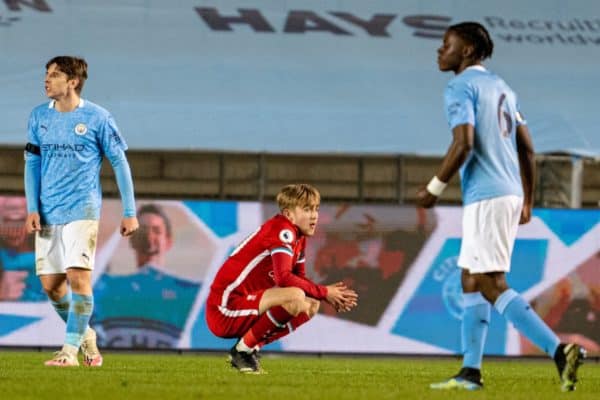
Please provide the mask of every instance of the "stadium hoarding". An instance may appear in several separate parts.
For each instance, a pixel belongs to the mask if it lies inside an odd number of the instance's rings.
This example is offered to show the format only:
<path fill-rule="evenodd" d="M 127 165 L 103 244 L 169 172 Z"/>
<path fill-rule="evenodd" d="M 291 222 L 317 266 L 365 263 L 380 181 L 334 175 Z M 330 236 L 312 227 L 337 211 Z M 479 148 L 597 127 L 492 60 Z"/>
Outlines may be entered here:
<path fill-rule="evenodd" d="M 505 78 L 515 89 L 538 151 L 600 156 L 600 136 L 596 135 L 596 97 L 600 87 L 599 55 L 600 37 L 600 8 L 595 0 L 568 2 L 553 0 L 488 2 L 454 1 L 330 0 L 294 2 L 243 0 L 120 1 L 108 0 L 102 2 L 56 0 L 0 1 L 0 40 L 5 57 L 0 65 L 4 93 L 0 102 L 0 145 L 20 145 L 24 142 L 28 112 L 43 100 L 44 63 L 57 54 L 69 53 L 85 57 L 90 63 L 90 77 L 82 95 L 112 111 L 132 149 L 239 151 L 289 153 L 288 142 L 281 140 L 282 131 L 291 137 L 302 137 L 293 150 L 299 153 L 346 153 L 444 155 L 450 137 L 443 113 L 442 91 L 450 76 L 439 73 L 435 60 L 443 31 L 449 25 L 466 19 L 486 23 L 496 44 L 494 57 L 485 64 Z"/>
<path fill-rule="evenodd" d="M 317 234 L 309 240 L 307 251 L 307 274 L 316 282 L 327 283 L 344 280 L 360 293 L 359 307 L 349 313 L 337 314 L 326 305 L 308 325 L 266 348 L 273 351 L 316 352 L 453 354 L 460 353 L 459 327 L 462 310 L 459 275 L 456 260 L 460 243 L 461 207 L 441 207 L 426 211 L 407 206 L 322 204 Z M 161 208 L 169 222 L 171 235 L 162 248 L 150 251 L 151 243 L 144 239 L 123 239 L 118 232 L 120 205 L 116 200 L 106 200 L 103 209 L 93 281 L 96 307 L 91 324 L 98 331 L 102 347 L 149 349 L 166 348 L 227 350 L 232 342 L 214 337 L 205 325 L 204 305 L 212 277 L 231 250 L 276 210 L 273 203 L 201 201 L 139 201 L 138 206 L 151 204 Z M 580 342 L 593 354 L 600 354 L 600 210 L 536 209 L 531 223 L 520 228 L 514 251 L 509 283 L 523 295 L 562 338 Z M 16 252 L 16 240 L 32 240 L 21 237 L 17 217 L 1 225 L 0 260 L 3 270 L 0 296 L 0 346 L 58 346 L 63 342 L 63 324 L 35 284 L 31 242 L 22 244 Z M 493 311 L 486 349 L 487 354 L 508 355 L 536 354 L 537 350 Z M 163 251 L 152 263 L 140 263 L 137 254 L 144 251 L 155 254 Z M 16 198 L 3 196 L 0 201 L 3 207 Z"/>

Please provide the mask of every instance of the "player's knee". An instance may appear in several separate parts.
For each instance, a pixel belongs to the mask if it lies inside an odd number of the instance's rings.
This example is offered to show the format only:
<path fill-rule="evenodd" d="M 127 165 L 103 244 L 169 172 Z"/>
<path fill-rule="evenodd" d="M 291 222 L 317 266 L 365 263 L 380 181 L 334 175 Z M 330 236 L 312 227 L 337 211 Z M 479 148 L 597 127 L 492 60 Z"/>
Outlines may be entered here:
<path fill-rule="evenodd" d="M 320 307 L 320 301 L 314 300 L 316 299 L 307 298 L 309 306 L 308 305 L 308 309 L 306 312 L 310 318 L 314 317 L 318 312 Z"/>
<path fill-rule="evenodd" d="M 309 308 L 304 291 L 298 288 L 289 288 L 295 290 L 290 290 L 288 300 L 284 306 L 285 309 L 291 314 L 295 316 L 303 312 L 308 312 Z"/>
<path fill-rule="evenodd" d="M 492 304 L 494 304 L 499 296 L 506 290 L 509 288 L 505 285 L 493 285 L 482 288 L 481 293 L 486 300 Z"/>
<path fill-rule="evenodd" d="M 59 286 L 51 285 L 47 284 L 49 285 L 42 285 L 44 291 L 50 299 L 54 301 L 58 301 L 63 297 L 64 293 L 62 293 L 62 288 Z"/>
<path fill-rule="evenodd" d="M 312 298 L 306 297 L 304 301 L 300 305 L 299 303 L 294 315 L 298 315 L 301 313 L 306 313 L 310 319 L 317 314 L 320 306 L 320 302 Z"/>
<path fill-rule="evenodd" d="M 290 287 L 287 294 L 287 301 L 290 303 L 302 303 L 304 302 L 306 297 L 304 292 L 302 289 L 295 287 Z"/>
<path fill-rule="evenodd" d="M 464 292 L 474 292 L 478 290 L 478 283 L 477 279 L 470 274 L 467 269 L 463 269 L 461 276 L 461 285 Z"/>
<path fill-rule="evenodd" d="M 71 287 L 73 292 L 78 293 L 80 293 L 87 292 L 90 286 L 90 282 L 89 281 L 85 276 L 75 275 L 76 276 L 71 276 L 69 279 L 69 283 Z"/>
<path fill-rule="evenodd" d="M 480 292 L 484 299 L 488 301 L 489 303 L 493 305 L 498 296 L 498 295 L 497 291 L 495 291 L 488 289 L 482 289 Z"/>
<path fill-rule="evenodd" d="M 67 292 L 67 287 L 62 280 L 46 280 L 42 279 L 41 282 L 43 290 L 52 301 L 59 301 Z"/>

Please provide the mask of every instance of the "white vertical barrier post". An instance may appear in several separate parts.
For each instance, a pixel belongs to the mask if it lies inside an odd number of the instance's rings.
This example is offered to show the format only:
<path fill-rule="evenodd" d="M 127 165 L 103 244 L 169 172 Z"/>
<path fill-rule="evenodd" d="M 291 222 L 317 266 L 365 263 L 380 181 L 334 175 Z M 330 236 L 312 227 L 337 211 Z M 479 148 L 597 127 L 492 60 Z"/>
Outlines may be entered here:
<path fill-rule="evenodd" d="M 583 170 L 584 166 L 582 157 L 574 156 L 571 159 L 572 168 L 571 173 L 571 187 L 570 204 L 570 208 L 580 208 L 582 203 Z"/>

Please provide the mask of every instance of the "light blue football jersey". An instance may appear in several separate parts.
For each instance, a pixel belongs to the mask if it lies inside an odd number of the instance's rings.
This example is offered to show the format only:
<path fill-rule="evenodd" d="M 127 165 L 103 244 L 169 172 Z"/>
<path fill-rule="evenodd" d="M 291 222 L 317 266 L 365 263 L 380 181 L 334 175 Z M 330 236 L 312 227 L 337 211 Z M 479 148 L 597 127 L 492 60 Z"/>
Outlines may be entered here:
<path fill-rule="evenodd" d="M 171 348 L 176 346 L 200 288 L 201 284 L 172 276 L 151 266 L 147 265 L 139 268 L 135 274 L 121 275 L 103 274 L 94 286 L 94 300 L 95 304 L 92 325 L 97 329 L 103 345 L 111 347 L 152 348 Z"/>
<path fill-rule="evenodd" d="M 447 119 L 451 129 L 463 124 L 473 124 L 475 133 L 473 149 L 460 169 L 462 195 L 464 205 L 487 199 L 508 195 L 523 196 L 516 142 L 516 125 L 525 123 L 519 111 L 516 94 L 512 90 L 501 78 L 480 66 L 473 66 L 466 69 L 451 80 L 446 87 L 444 98 Z"/>
<path fill-rule="evenodd" d="M 88 219 L 99 220 L 101 201 L 100 169 L 103 157 L 117 157 L 128 148 L 112 116 L 107 110 L 89 101 L 81 99 L 78 107 L 70 112 L 60 112 L 54 109 L 54 101 L 40 105 L 32 111 L 28 125 L 28 142 L 40 147 L 41 155 L 39 202 L 38 207 L 43 224 L 64 224 L 77 220 Z M 38 156 L 26 152 L 26 158 Z M 27 204 L 30 211 L 33 205 Z"/>

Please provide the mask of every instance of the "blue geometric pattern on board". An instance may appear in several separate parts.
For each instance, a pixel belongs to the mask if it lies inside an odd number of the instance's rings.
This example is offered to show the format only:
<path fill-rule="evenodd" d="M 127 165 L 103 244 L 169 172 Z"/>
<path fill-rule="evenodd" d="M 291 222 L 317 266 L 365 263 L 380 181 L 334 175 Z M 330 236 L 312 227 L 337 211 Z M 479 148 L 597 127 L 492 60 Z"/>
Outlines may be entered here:
<path fill-rule="evenodd" d="M 460 326 L 463 306 L 462 305 L 461 270 L 456 264 L 460 250 L 461 239 L 449 238 L 444 244 L 413 295 L 391 330 L 393 334 L 410 338 L 457 353 L 461 353 Z M 543 275 L 547 249 L 547 240 L 529 239 L 517 239 L 513 252 L 511 272 L 507 276 L 507 281 L 512 288 L 519 292 L 526 290 L 539 282 Z M 485 354 L 504 354 L 506 341 L 507 323 L 497 312 L 492 312 L 485 349 Z"/>
<path fill-rule="evenodd" d="M 600 220 L 600 210 L 579 210 L 557 209 L 534 209 L 533 215 L 541 219 L 560 239 L 564 243 L 568 246 L 570 246 L 595 226 Z"/>
<path fill-rule="evenodd" d="M 238 213 L 237 210 L 238 202 L 220 201 L 184 201 L 184 204 L 196 215 L 219 237 L 224 237 L 236 232 L 238 231 L 237 217 Z"/>
<path fill-rule="evenodd" d="M 3 336 L 30 324 L 41 320 L 41 318 L 37 317 L 24 316 L 5 314 L 0 314 L 0 336 Z"/>

